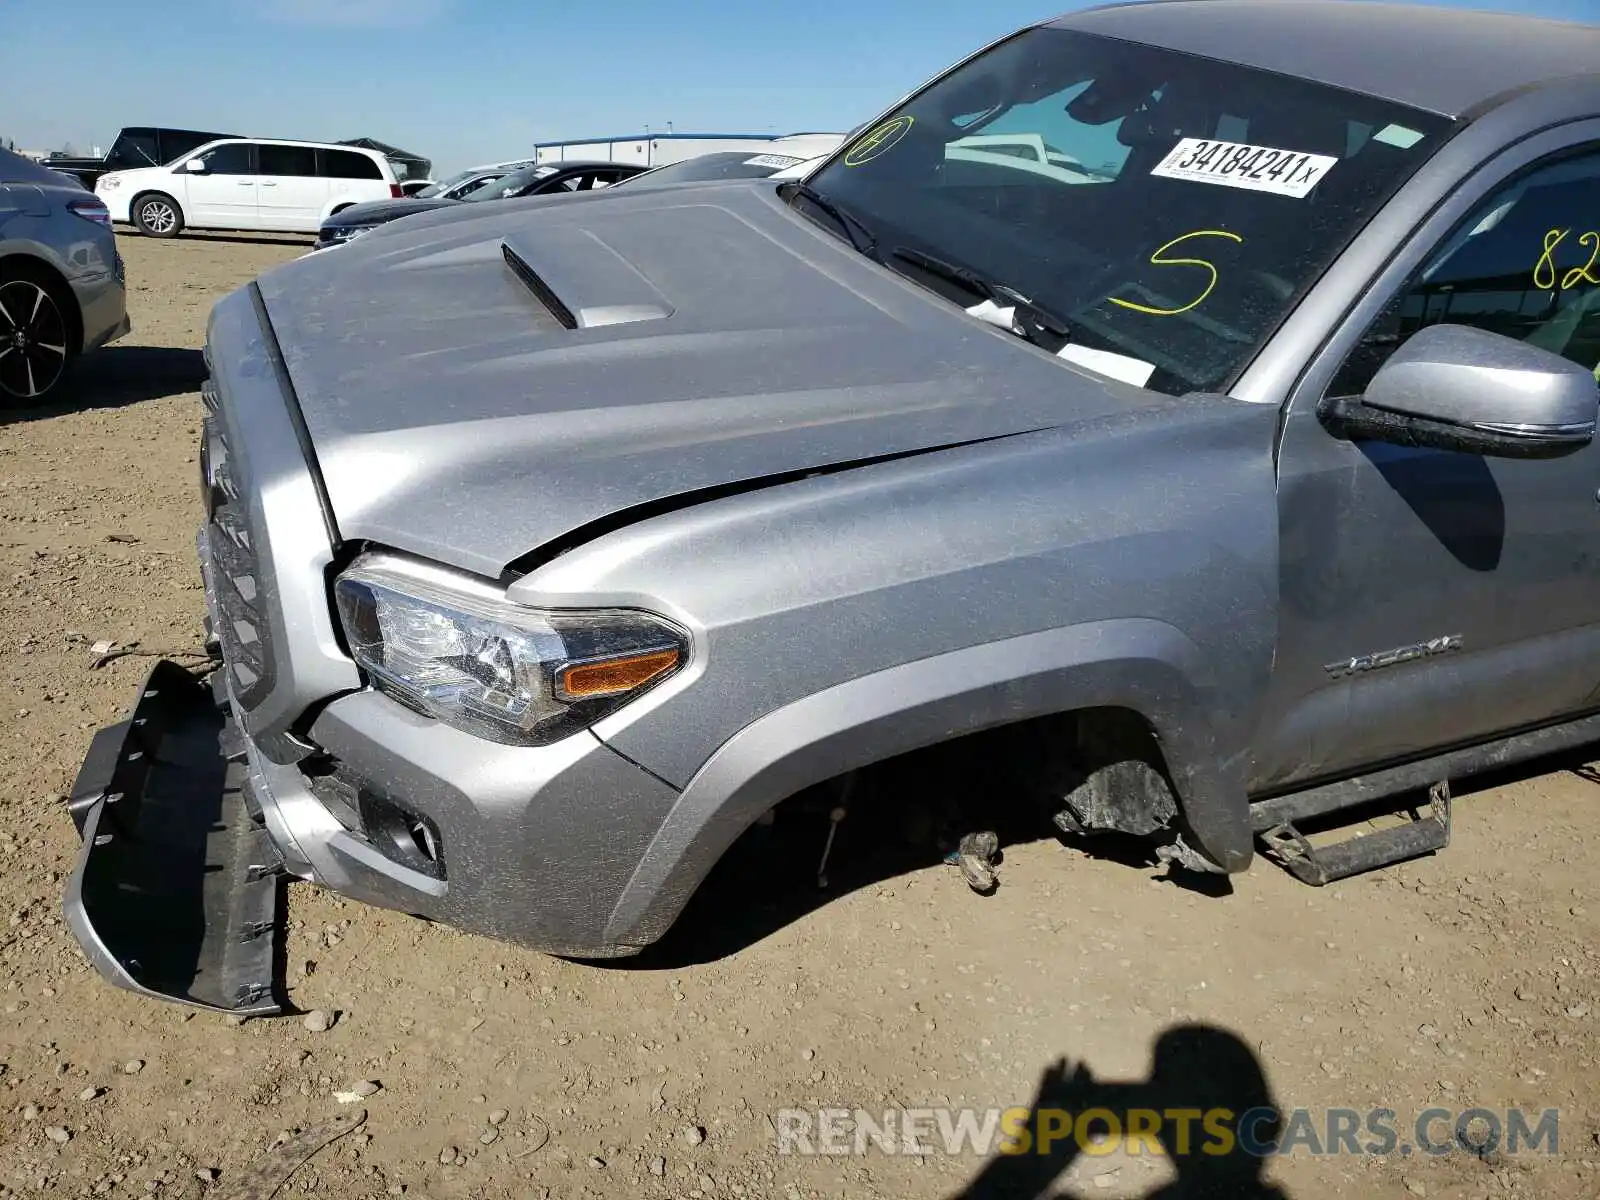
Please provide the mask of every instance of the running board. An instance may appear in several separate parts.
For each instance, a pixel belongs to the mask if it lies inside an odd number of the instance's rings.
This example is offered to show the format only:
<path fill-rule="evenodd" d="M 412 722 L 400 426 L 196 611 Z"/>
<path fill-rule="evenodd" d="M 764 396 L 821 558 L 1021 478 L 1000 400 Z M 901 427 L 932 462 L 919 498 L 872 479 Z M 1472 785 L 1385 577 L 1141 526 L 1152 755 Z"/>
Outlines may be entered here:
<path fill-rule="evenodd" d="M 229 746 L 231 726 L 208 685 L 174 662 L 157 662 L 127 719 L 95 734 L 67 806 L 84 842 L 63 899 L 67 923 L 95 968 L 112 984 L 152 997 L 243 1016 L 274 1015 L 284 1010 L 279 979 L 283 863 L 249 802 L 244 757 Z"/>
<path fill-rule="evenodd" d="M 1451 797 L 1448 782 L 1440 781 L 1431 786 L 1427 815 L 1419 815 L 1404 824 L 1315 848 L 1290 821 L 1260 833 L 1267 854 L 1307 885 L 1319 887 L 1375 869 L 1442 850 L 1449 845 L 1451 834 Z"/>
<path fill-rule="evenodd" d="M 1428 758 L 1370 771 L 1355 777 L 1319 784 L 1251 802 L 1252 829 L 1258 834 L 1290 822 L 1310 819 L 1431 786 L 1441 780 L 1459 780 L 1487 771 L 1496 770 L 1600 741 L 1600 713 L 1561 724 L 1537 728 Z"/>

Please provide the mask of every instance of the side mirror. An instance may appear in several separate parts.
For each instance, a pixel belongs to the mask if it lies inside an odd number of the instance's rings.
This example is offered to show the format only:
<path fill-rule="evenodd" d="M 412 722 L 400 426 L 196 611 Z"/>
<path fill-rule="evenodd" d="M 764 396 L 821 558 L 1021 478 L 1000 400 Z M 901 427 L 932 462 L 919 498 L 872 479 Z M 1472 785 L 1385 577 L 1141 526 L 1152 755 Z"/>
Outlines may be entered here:
<path fill-rule="evenodd" d="M 183 168 L 186 173 L 203 174 L 208 173 L 208 166 L 202 159 L 196 158 L 185 161 Z"/>
<path fill-rule="evenodd" d="M 1592 371 L 1539 347 L 1470 326 L 1439 324 L 1420 329 L 1397 349 L 1370 381 L 1363 397 L 1335 399 L 1326 403 L 1322 418 L 1338 436 L 1381 440 L 1500 457 L 1535 458 L 1560 456 L 1592 443 L 1600 413 L 1600 383 Z"/>

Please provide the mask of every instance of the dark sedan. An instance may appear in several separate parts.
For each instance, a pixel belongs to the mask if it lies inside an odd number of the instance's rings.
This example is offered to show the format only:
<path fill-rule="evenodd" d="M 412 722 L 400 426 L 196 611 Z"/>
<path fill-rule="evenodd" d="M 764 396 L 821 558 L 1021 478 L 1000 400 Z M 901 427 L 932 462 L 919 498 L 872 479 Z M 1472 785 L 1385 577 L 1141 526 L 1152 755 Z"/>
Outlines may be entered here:
<path fill-rule="evenodd" d="M 473 191 L 460 199 L 411 197 L 357 204 L 333 214 L 321 225 L 315 249 L 321 250 L 342 244 L 382 224 L 413 214 L 465 203 L 474 203 L 511 198 L 584 191 L 612 185 L 641 174 L 646 170 L 643 166 L 601 161 L 573 161 L 532 165 L 512 172 Z"/>

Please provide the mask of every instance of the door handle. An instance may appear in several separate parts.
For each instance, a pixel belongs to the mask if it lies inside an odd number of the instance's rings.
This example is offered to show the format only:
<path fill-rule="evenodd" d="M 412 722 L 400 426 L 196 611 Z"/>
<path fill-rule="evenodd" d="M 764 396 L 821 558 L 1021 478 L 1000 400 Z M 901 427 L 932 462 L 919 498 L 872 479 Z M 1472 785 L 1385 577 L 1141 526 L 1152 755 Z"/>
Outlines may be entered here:
<path fill-rule="evenodd" d="M 238 186 L 246 187 L 254 186 L 254 180 L 240 180 Z"/>
<path fill-rule="evenodd" d="M 262 182 L 259 186 L 266 187 L 274 187 L 278 185 L 274 182 Z"/>

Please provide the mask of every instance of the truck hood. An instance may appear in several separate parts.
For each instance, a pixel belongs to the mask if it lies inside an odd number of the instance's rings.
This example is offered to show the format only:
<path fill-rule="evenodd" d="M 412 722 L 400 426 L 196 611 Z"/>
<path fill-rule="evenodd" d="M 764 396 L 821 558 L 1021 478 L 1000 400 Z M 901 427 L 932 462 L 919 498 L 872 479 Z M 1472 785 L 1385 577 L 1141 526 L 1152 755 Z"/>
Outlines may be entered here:
<path fill-rule="evenodd" d="M 759 181 L 458 206 L 380 228 L 338 251 L 299 259 L 259 278 L 258 287 L 304 418 L 341 538 L 376 542 L 494 578 L 530 552 L 548 553 L 636 517 L 809 473 L 1075 423 L 1170 399 L 1089 373 L 990 326 L 868 260 L 784 205 L 772 185 Z"/>
<path fill-rule="evenodd" d="M 383 223 L 415 214 L 453 206 L 462 202 L 454 199 L 442 197 L 417 198 L 409 197 L 364 202 L 348 206 L 324 220 L 321 226 L 323 230 L 338 228 L 356 228 Z"/>

